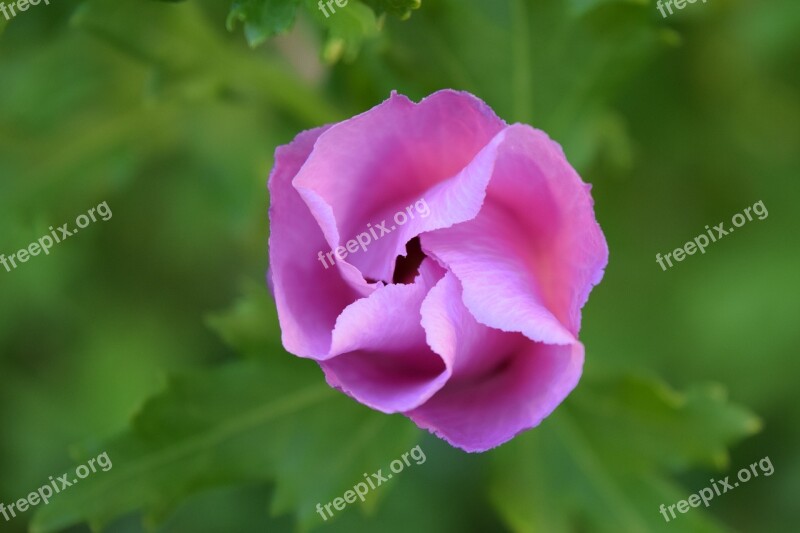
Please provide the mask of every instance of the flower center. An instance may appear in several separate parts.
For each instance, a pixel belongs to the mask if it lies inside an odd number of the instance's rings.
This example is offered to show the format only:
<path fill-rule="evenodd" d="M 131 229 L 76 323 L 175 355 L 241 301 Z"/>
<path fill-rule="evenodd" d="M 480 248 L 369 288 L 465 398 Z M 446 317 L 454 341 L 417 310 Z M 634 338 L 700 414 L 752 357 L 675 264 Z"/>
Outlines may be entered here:
<path fill-rule="evenodd" d="M 419 237 L 415 237 L 406 244 L 406 256 L 398 256 L 396 262 L 392 282 L 396 284 L 408 284 L 413 283 L 414 279 L 418 274 L 420 265 L 426 256 L 422 251 Z"/>

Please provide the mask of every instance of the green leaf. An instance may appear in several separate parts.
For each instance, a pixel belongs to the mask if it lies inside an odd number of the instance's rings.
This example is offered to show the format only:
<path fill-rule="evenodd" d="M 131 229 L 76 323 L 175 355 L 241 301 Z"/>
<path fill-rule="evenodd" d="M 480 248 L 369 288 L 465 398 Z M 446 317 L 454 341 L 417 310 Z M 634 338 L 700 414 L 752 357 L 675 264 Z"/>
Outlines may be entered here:
<path fill-rule="evenodd" d="M 682 395 L 653 379 L 624 378 L 597 384 L 582 383 L 564 405 L 538 429 L 518 438 L 493 452 L 493 475 L 490 487 L 491 498 L 499 512 L 513 531 L 558 533 L 582 530 L 608 532 L 668 531 L 676 526 L 667 523 L 659 512 L 659 506 L 673 504 L 700 488 L 683 488 L 670 478 L 670 474 L 698 466 L 725 468 L 728 462 L 727 445 L 759 430 L 760 422 L 748 411 L 728 403 L 719 386 L 694 387 Z M 684 531 L 719 531 L 722 527 L 700 509 L 692 509 L 690 513 L 679 516 Z"/>
<path fill-rule="evenodd" d="M 387 12 L 404 20 L 410 17 L 412 11 L 421 8 L 421 0 L 365 0 L 365 3 L 371 6 L 379 14 Z"/>
<path fill-rule="evenodd" d="M 274 353 L 267 362 L 251 360 L 228 365 L 212 372 L 197 371 L 171 381 L 167 391 L 149 401 L 134 420 L 132 430 L 103 446 L 114 464 L 111 470 L 99 473 L 64 492 L 36 514 L 31 531 L 38 533 L 56 531 L 85 520 L 100 528 L 122 514 L 143 508 L 147 525 L 161 524 L 184 498 L 203 489 L 245 483 L 272 481 L 277 484 L 271 507 L 274 514 L 293 513 L 303 528 L 322 521 L 315 509 L 317 503 L 327 503 L 363 479 L 363 472 L 374 472 L 412 447 L 420 432 L 404 418 L 374 412 L 326 386 L 316 365 L 284 353 Z M 385 496 L 386 490 L 369 495 L 367 503 L 374 504 L 374 497 Z"/>
<path fill-rule="evenodd" d="M 350 0 L 348 4 L 329 17 L 323 20 L 328 29 L 328 37 L 322 51 L 322 57 L 328 63 L 334 63 L 341 59 L 348 61 L 354 60 L 365 41 L 378 35 L 379 27 L 375 13 L 367 6 L 355 0 Z"/>
<path fill-rule="evenodd" d="M 410 16 L 410 10 L 419 7 L 419 0 L 372 0 L 367 2 L 371 7 L 357 0 L 346 0 L 342 6 L 335 3 L 320 5 L 319 0 L 304 0 L 304 7 L 313 20 L 324 29 L 327 35 L 321 53 L 324 60 L 330 64 L 342 59 L 352 61 L 357 55 L 364 42 L 378 35 L 379 25 L 376 13 L 390 12 L 404 18 Z M 232 31 L 235 27 L 237 21 L 244 22 L 245 35 L 251 47 L 259 46 L 272 36 L 288 31 L 293 25 L 301 0 L 239 0 L 234 3 L 227 20 L 227 28 Z"/>
<path fill-rule="evenodd" d="M 226 25 L 229 31 L 233 30 L 237 22 L 243 22 L 246 39 L 252 48 L 264 42 L 271 37 L 289 30 L 293 24 L 295 19 L 300 0 L 237 0 L 233 5 L 229 14 Z"/>

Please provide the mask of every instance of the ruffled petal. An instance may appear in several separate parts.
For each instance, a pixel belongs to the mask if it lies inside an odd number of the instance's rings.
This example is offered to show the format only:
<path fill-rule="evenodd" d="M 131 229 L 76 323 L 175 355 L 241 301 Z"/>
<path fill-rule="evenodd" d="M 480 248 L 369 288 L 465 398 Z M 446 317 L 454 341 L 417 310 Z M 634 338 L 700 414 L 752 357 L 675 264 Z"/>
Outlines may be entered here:
<path fill-rule="evenodd" d="M 568 345 L 550 345 L 533 342 L 518 333 L 501 332 L 478 323 L 461 301 L 461 284 L 452 273 L 447 273 L 430 292 L 422 306 L 422 322 L 429 344 L 443 359 L 452 372 L 447 384 L 424 404 L 406 414 L 420 426 L 431 431 L 456 446 L 471 452 L 484 451 L 509 440 L 522 431 L 536 426 L 557 407 L 578 383 L 583 363 L 583 346 L 579 343 Z"/>
<path fill-rule="evenodd" d="M 337 268 L 325 268 L 318 260 L 318 252 L 326 249 L 327 245 L 321 229 L 291 182 L 311 152 L 316 141 L 326 128 L 322 127 L 302 133 L 290 144 L 276 149 L 276 161 L 269 180 L 271 203 L 269 211 L 271 230 L 269 242 L 270 256 L 269 274 L 278 311 L 284 348 L 295 355 L 312 358 L 324 356 L 329 353 L 333 328 L 337 318 L 345 307 L 362 296 L 343 280 Z"/>
<path fill-rule="evenodd" d="M 346 278 L 352 276 L 351 266 L 357 269 L 365 279 L 391 282 L 396 256 L 405 254 L 406 243 L 421 232 L 449 226 L 473 218 L 481 208 L 502 135 L 497 136 L 505 126 L 483 102 L 468 94 L 448 90 L 435 93 L 418 104 L 396 94 L 382 104 L 363 114 L 335 126 L 320 137 L 313 152 L 293 182 L 326 235 L 329 251 L 341 246 L 340 253 L 345 260 L 337 262 Z M 346 247 L 349 241 L 360 242 L 365 245 Z"/>
<path fill-rule="evenodd" d="M 601 280 L 608 257 L 608 249 L 603 235 L 594 217 L 593 204 L 588 187 L 568 164 L 559 146 L 538 130 L 522 125 L 509 126 L 499 151 L 484 205 L 477 218 L 452 227 L 423 234 L 421 240 L 423 250 L 440 261 L 458 277 L 464 288 L 464 302 L 480 323 L 502 330 L 520 332 L 535 341 L 556 344 L 573 344 L 580 327 L 580 312 L 592 287 Z"/>
<path fill-rule="evenodd" d="M 361 403 L 387 413 L 406 411 L 422 404 L 443 387 L 452 372 L 442 357 L 433 352 L 427 343 L 420 319 L 420 306 L 431 289 L 445 273 L 434 261 L 425 260 L 420 267 L 420 271 L 413 284 L 389 285 L 376 290 L 373 294 L 350 305 L 340 316 L 335 328 L 331 353 L 321 364 L 329 383 L 357 399 Z"/>

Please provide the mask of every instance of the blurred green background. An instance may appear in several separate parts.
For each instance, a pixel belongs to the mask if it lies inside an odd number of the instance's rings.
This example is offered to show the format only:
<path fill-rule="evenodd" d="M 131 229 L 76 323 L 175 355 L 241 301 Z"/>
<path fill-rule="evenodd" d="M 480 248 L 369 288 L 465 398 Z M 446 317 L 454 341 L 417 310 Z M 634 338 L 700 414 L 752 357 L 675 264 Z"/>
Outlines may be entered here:
<path fill-rule="evenodd" d="M 13 502 L 104 450 L 115 465 L 8 523 L 0 517 L 0 530 L 128 532 L 375 531 L 457 532 L 710 531 L 796 531 L 800 518 L 800 395 L 798 391 L 800 175 L 800 4 L 795 0 L 717 0 L 693 4 L 663 20 L 652 1 L 588 0 L 424 0 L 406 21 L 402 15 L 415 2 L 353 1 L 326 20 L 310 0 L 243 0 L 232 7 L 227 1 L 51 0 L 0 24 L 0 253 L 10 254 L 106 200 L 113 219 L 97 223 L 11 272 L 0 270 L 0 502 Z M 267 180 L 275 147 L 291 140 L 298 131 L 363 112 L 397 90 L 415 100 L 444 87 L 468 90 L 488 102 L 503 119 L 531 123 L 557 139 L 592 190 L 612 256 L 606 274 L 584 310 L 585 377 L 574 395 L 540 427 L 489 453 L 469 456 L 416 429 L 402 417 L 378 415 L 327 389 L 316 366 L 282 352 L 275 313 L 264 283 L 267 260 Z M 314 510 L 419 443 L 428 457 L 376 491 L 365 506 L 352 505 L 324 525 Z M 665 254 L 761 199 L 770 213 L 665 272 L 655 263 L 655 253 Z M 766 456 L 773 462 L 775 475 L 758 477 L 667 524 L 657 511 Z"/>

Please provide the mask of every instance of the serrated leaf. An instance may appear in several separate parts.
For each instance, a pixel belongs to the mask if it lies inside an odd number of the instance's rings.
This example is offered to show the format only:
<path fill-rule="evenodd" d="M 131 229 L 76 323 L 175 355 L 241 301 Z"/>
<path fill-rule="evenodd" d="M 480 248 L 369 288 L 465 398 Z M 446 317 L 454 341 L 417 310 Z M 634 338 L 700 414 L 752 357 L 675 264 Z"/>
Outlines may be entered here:
<path fill-rule="evenodd" d="M 278 352 L 266 362 L 251 360 L 228 365 L 212 372 L 195 372 L 172 380 L 166 392 L 148 402 L 135 419 L 131 430 L 103 447 L 113 462 L 113 469 L 85 480 L 64 492 L 36 514 L 31 531 L 37 533 L 56 531 L 85 520 L 99 528 L 120 515 L 142 508 L 149 526 L 161 523 L 184 497 L 208 488 L 247 482 L 276 482 L 272 513 L 293 513 L 302 527 L 322 521 L 314 509 L 317 503 L 327 503 L 363 479 L 363 472 L 373 472 L 412 447 L 420 432 L 404 418 L 373 412 L 327 386 L 315 364 Z M 373 493 L 376 498 L 386 494 L 386 490 Z"/>
<path fill-rule="evenodd" d="M 255 47 L 264 42 L 271 37 L 289 30 L 293 26 L 300 0 L 237 0 L 233 5 L 229 14 L 226 25 L 231 32 L 234 28 L 237 22 L 243 22 L 246 39 L 251 47 Z"/>
<path fill-rule="evenodd" d="M 728 403 L 718 386 L 695 387 L 682 395 L 653 379 L 626 378 L 598 384 L 582 383 L 564 405 L 538 429 L 518 438 L 493 452 L 493 476 L 490 487 L 492 501 L 511 529 L 516 532 L 570 532 L 580 530 L 604 532 L 668 531 L 676 526 L 665 521 L 658 511 L 660 504 L 672 504 L 693 492 L 682 488 L 670 478 L 670 474 L 694 466 L 727 467 L 727 446 L 758 430 L 760 423 L 749 411 Z M 724 529 L 699 508 L 680 517 L 684 531 L 717 531 Z"/>
<path fill-rule="evenodd" d="M 375 10 L 358 0 L 347 0 L 342 7 L 332 2 L 326 9 L 324 1 L 321 8 L 318 0 L 305 0 L 304 7 L 314 20 L 325 29 L 327 34 L 321 54 L 326 62 L 333 63 L 341 59 L 354 60 L 365 40 L 375 37 L 380 29 Z M 267 39 L 290 29 L 297 15 L 297 11 L 301 0 L 240 0 L 234 3 L 227 20 L 228 30 L 234 30 L 237 22 L 244 22 L 245 35 L 251 48 L 264 43 Z M 412 8 L 419 5 L 419 1 L 409 0 L 390 1 L 386 0 L 376 0 L 371 3 L 380 14 L 387 10 L 405 18 Z"/>

